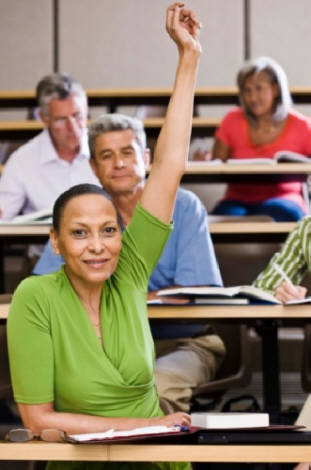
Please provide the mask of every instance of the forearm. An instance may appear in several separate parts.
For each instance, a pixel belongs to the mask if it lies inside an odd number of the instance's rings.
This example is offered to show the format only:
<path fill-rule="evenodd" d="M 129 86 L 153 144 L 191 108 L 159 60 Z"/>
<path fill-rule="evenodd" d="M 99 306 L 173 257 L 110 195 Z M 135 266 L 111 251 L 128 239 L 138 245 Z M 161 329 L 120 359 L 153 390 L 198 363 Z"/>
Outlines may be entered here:
<path fill-rule="evenodd" d="M 198 51 L 191 50 L 180 53 L 178 65 L 172 95 L 169 103 L 165 120 L 159 136 L 155 150 L 154 159 L 154 165 L 164 164 L 172 170 L 175 170 L 182 174 L 185 168 L 191 131 L 193 108 L 193 100 L 199 57 Z"/>
<path fill-rule="evenodd" d="M 307 264 L 305 254 L 303 248 L 303 236 L 304 228 L 302 231 L 302 235 L 299 225 L 288 237 L 280 252 L 279 252 L 274 255 L 265 269 L 257 278 L 254 282 L 255 286 L 274 293 L 278 286 L 282 283 L 283 279 L 279 272 L 274 268 L 274 264 L 278 265 L 294 284 L 298 285 L 301 281 L 307 269 Z"/>
<path fill-rule="evenodd" d="M 55 411 L 52 402 L 38 405 L 32 405 L 18 404 L 19 409 L 22 420 L 25 427 L 32 429 L 35 435 L 39 435 L 43 429 L 57 429 L 65 431 L 69 434 L 73 434 L 97 432 L 103 432 L 110 429 L 119 430 L 125 430 L 134 429 L 138 427 L 157 426 L 190 425 L 190 416 L 182 412 L 173 413 L 168 415 L 145 418 L 131 417 L 106 417 L 77 413 L 68 413 Z"/>
<path fill-rule="evenodd" d="M 72 413 L 58 412 L 52 409 L 48 409 L 42 410 L 41 405 L 38 405 L 38 410 L 35 409 L 36 405 L 30 405 L 27 411 L 28 405 L 19 405 L 20 411 L 24 426 L 33 430 L 35 434 L 39 434 L 44 429 L 59 429 L 71 434 L 76 433 L 101 432 L 105 431 L 109 429 L 122 430 L 132 429 L 138 427 L 142 427 L 149 426 L 156 423 L 157 418 L 147 418 L 105 417 L 76 413 Z"/>
<path fill-rule="evenodd" d="M 169 223 L 174 205 L 176 193 L 183 173 L 185 169 L 188 154 L 192 120 L 193 98 L 198 62 L 198 57 L 196 53 L 187 53 L 180 56 L 173 93 L 171 97 L 164 123 L 159 136 L 155 151 L 153 165 L 141 201 L 143 207 L 164 222 Z M 157 201 L 155 205 L 155 193 Z"/>
<path fill-rule="evenodd" d="M 216 138 L 212 150 L 212 158 L 215 159 L 222 159 L 220 160 L 225 161 L 227 160 L 229 156 L 230 150 L 229 146 L 226 145 L 223 141 L 218 138 Z"/>
<path fill-rule="evenodd" d="M 193 110 L 193 98 L 201 46 L 198 39 L 198 33 L 201 25 L 196 19 L 194 13 L 190 10 L 185 10 L 182 3 L 175 3 L 167 9 L 166 26 L 168 33 L 176 44 L 179 52 L 179 58 L 172 95 L 168 107 L 164 123 L 159 136 L 155 151 L 153 165 L 141 199 L 142 206 L 161 221 L 169 223 L 174 205 L 176 193 L 181 177 L 185 169 L 189 147 Z"/>

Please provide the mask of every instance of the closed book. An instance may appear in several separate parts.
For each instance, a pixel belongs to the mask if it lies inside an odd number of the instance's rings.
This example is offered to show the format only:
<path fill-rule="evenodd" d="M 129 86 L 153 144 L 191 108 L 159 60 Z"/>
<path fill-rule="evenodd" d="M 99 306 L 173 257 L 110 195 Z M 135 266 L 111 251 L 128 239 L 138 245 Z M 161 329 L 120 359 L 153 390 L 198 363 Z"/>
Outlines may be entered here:
<path fill-rule="evenodd" d="M 201 412 L 197 413 L 191 413 L 191 422 L 192 426 L 196 426 L 211 429 L 229 429 L 265 427 L 269 426 L 269 415 L 268 413 L 224 412 Z"/>
<path fill-rule="evenodd" d="M 200 297 L 195 297 L 191 300 L 196 304 L 209 305 L 247 305 L 250 303 L 248 298 L 230 298 L 218 297 L 220 298 L 214 297 L 206 297 L 202 296 Z"/>

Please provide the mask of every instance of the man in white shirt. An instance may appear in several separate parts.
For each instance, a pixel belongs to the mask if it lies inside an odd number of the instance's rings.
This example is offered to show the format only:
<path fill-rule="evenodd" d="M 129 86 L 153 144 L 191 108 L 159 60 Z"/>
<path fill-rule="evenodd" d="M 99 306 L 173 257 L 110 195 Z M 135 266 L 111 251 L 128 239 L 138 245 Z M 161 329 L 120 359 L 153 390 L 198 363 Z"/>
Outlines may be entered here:
<path fill-rule="evenodd" d="M 40 117 L 45 125 L 45 129 L 39 134 L 13 153 L 6 164 L 0 182 L 0 205 L 2 212 L 2 220 L 10 220 L 20 213 L 27 213 L 43 209 L 52 208 L 55 199 L 64 191 L 74 185 L 81 183 L 90 183 L 99 184 L 89 164 L 89 153 L 86 130 L 87 112 L 87 100 L 85 92 L 80 84 L 67 74 L 52 74 L 43 78 L 38 84 L 36 90 Z"/>

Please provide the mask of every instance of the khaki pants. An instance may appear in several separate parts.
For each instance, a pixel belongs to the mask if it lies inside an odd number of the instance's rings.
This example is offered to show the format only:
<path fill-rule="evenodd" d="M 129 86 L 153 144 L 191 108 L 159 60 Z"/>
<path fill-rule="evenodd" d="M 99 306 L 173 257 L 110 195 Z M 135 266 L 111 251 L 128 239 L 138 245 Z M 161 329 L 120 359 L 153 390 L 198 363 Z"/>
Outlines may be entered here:
<path fill-rule="evenodd" d="M 311 395 L 309 394 L 303 406 L 297 419 L 295 424 L 300 425 L 306 426 L 307 430 L 311 430 Z"/>
<path fill-rule="evenodd" d="M 172 407 L 170 411 L 180 411 L 189 412 L 192 393 L 192 389 L 213 379 L 225 353 L 225 347 L 219 336 L 212 334 L 192 338 L 172 339 L 155 341 L 156 358 L 155 372 L 157 388 L 161 403 L 166 402 Z"/>

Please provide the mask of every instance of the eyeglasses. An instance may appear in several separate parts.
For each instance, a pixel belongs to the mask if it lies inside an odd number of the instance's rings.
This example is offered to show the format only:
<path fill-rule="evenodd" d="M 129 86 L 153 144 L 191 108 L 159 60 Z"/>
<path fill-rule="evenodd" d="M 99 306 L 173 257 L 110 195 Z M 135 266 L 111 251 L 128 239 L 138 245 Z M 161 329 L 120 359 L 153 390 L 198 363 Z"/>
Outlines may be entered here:
<path fill-rule="evenodd" d="M 32 440 L 41 440 L 47 442 L 65 442 L 67 436 L 66 432 L 56 429 L 45 429 L 41 431 L 39 435 L 35 435 L 31 429 L 23 428 L 19 428 L 17 429 L 11 429 L 5 437 L 6 440 L 12 442 L 28 442 Z"/>

